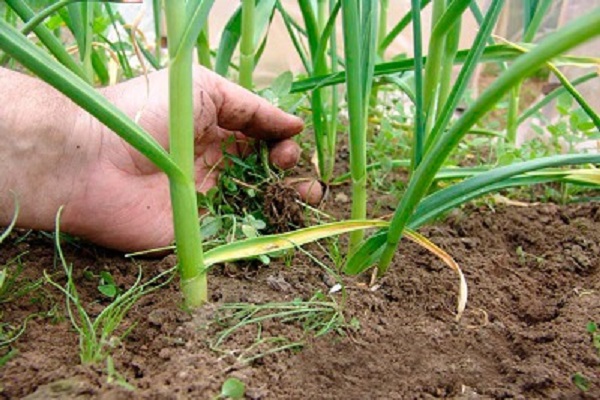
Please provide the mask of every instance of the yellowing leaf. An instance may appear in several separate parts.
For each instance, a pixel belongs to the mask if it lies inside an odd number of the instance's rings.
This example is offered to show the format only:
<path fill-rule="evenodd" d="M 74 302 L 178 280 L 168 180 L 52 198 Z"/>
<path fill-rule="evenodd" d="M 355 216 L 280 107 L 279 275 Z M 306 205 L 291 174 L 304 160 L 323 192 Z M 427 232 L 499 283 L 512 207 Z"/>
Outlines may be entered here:
<path fill-rule="evenodd" d="M 205 263 L 205 269 L 217 263 L 254 257 L 294 248 L 305 244 L 325 238 L 364 229 L 387 227 L 389 223 L 379 220 L 364 220 L 362 221 L 350 221 L 338 222 L 316 226 L 276 235 L 270 235 L 248 239 L 220 246 L 205 253 L 204 259 Z"/>

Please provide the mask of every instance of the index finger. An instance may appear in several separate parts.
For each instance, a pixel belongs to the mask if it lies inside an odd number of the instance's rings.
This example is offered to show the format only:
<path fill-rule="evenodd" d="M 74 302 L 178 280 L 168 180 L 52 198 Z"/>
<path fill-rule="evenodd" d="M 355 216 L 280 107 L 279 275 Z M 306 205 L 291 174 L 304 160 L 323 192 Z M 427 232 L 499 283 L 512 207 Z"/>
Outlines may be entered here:
<path fill-rule="evenodd" d="M 201 74 L 205 74 L 205 83 L 207 78 L 213 81 L 210 95 L 216 107 L 217 117 L 217 124 L 222 128 L 234 131 L 239 131 L 250 137 L 263 140 L 280 140 L 289 138 L 301 132 L 304 126 L 303 121 L 299 118 L 289 114 L 274 106 L 262 98 L 208 70 L 202 70 Z"/>

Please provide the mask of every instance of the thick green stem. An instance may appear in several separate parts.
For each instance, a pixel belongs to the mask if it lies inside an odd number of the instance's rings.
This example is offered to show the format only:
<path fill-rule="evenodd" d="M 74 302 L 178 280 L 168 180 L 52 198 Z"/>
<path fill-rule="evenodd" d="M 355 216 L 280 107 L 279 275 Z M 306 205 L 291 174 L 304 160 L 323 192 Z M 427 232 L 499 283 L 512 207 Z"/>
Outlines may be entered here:
<path fill-rule="evenodd" d="M 254 23 L 255 19 L 255 0 L 242 0 L 242 28 L 240 50 L 240 58 L 239 81 L 240 85 L 250 90 L 252 89 L 253 85 L 254 55 L 255 51 L 254 41 L 255 29 Z"/>
<path fill-rule="evenodd" d="M 198 220 L 198 209 L 195 185 L 194 152 L 194 111 L 192 69 L 193 59 L 193 47 L 179 49 L 187 20 L 186 15 L 185 0 L 170 0 L 166 4 L 167 28 L 170 61 L 169 66 L 169 115 L 170 149 L 171 155 L 183 173 L 184 179 L 171 179 L 170 184 L 174 226 L 182 290 L 186 306 L 192 308 L 200 307 L 207 300 L 207 280 L 203 258 L 202 245 Z"/>
<path fill-rule="evenodd" d="M 317 0 L 317 27 L 319 35 L 322 35 L 323 32 L 328 19 L 327 12 L 327 0 Z"/>
<path fill-rule="evenodd" d="M 206 22 L 198 38 L 196 46 L 197 50 L 198 58 L 199 63 L 209 69 L 212 69 L 211 55 L 210 51 L 209 28 L 208 22 Z"/>
<path fill-rule="evenodd" d="M 337 86 L 332 86 L 331 91 L 330 116 L 328 134 L 329 143 L 328 148 L 330 152 L 329 158 L 325 170 L 329 180 L 333 176 L 335 163 L 337 136 L 338 108 L 339 110 L 338 99 L 338 90 Z M 335 28 L 330 38 L 331 71 L 335 73 L 338 69 L 337 42 Z M 330 14 L 332 14 L 335 7 L 335 0 L 330 0 L 329 7 Z"/>
<path fill-rule="evenodd" d="M 519 111 L 520 93 L 522 82 L 521 81 L 511 89 L 510 94 L 508 110 L 507 116 L 506 135 L 506 142 L 514 146 L 516 142 L 518 123 Z"/>
<path fill-rule="evenodd" d="M 437 96 L 439 85 L 440 74 L 443 52 L 447 31 L 443 30 L 435 29 L 446 8 L 446 0 L 433 0 L 433 5 L 431 27 L 431 35 L 428 48 L 428 54 L 425 66 L 424 85 L 424 113 L 426 118 L 425 127 L 428 134 L 432 127 L 435 114 L 435 103 Z"/>
<path fill-rule="evenodd" d="M 92 61 L 92 54 L 93 50 L 92 46 L 93 38 L 93 30 L 94 8 L 92 3 L 82 3 L 82 15 L 85 15 L 84 20 L 85 24 L 84 29 L 85 34 L 84 35 L 85 40 L 83 46 L 79 48 L 79 49 L 84 71 L 90 82 L 94 82 L 94 71 Z"/>
<path fill-rule="evenodd" d="M 386 37 L 387 31 L 387 17 L 389 6 L 389 0 L 380 0 L 380 7 L 378 29 L 377 41 L 378 51 L 377 51 L 379 58 L 384 59 L 385 47 L 382 45 Z"/>
<path fill-rule="evenodd" d="M 459 46 L 461 29 L 461 18 L 459 17 L 455 24 L 450 29 L 444 47 L 444 56 L 442 63 L 440 86 L 437 103 L 438 105 L 436 112 L 436 119 L 440 116 L 443 106 L 446 102 L 450 92 L 452 80 L 452 76 L 454 65 L 454 60 Z"/>
<path fill-rule="evenodd" d="M 362 94 L 361 75 L 364 64 L 361 55 L 360 23 L 357 4 L 349 0 L 345 0 L 342 5 L 344 46 L 346 65 L 346 78 L 349 124 L 350 169 L 352 180 L 352 198 L 351 219 L 364 219 L 366 215 L 366 182 L 367 178 L 366 167 L 366 108 Z M 363 233 L 359 231 L 350 235 L 349 252 L 356 248 L 363 238 Z"/>
<path fill-rule="evenodd" d="M 423 64 L 422 41 L 421 18 L 421 10 L 418 6 L 418 0 L 411 0 L 411 12 L 413 23 L 413 40 L 414 62 L 415 86 L 415 108 L 414 135 L 412 148 L 411 171 L 414 171 L 418 166 L 423 158 L 425 138 L 425 119 L 423 103 Z"/>
<path fill-rule="evenodd" d="M 163 37 L 162 26 L 162 0 L 152 0 L 153 8 L 153 13 L 155 41 L 155 57 L 159 65 L 161 64 L 162 56 L 162 41 Z"/>

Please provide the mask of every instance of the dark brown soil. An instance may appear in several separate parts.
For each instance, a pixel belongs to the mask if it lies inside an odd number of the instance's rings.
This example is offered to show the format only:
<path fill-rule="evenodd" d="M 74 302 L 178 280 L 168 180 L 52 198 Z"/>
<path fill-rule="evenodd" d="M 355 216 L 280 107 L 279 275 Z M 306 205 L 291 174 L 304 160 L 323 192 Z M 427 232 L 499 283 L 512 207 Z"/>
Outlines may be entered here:
<path fill-rule="evenodd" d="M 364 285 L 368 278 L 346 279 L 347 299 L 339 292 L 331 296 L 342 306 L 347 329 L 307 340 L 300 322 L 265 322 L 259 337 L 255 328 L 244 328 L 230 336 L 216 352 L 210 347 L 221 328 L 215 323 L 216 309 L 226 303 L 308 300 L 318 291 L 326 293 L 336 281 L 301 251 L 291 259 L 283 259 L 262 267 L 249 263 L 213 269 L 210 278 L 213 305 L 193 316 L 181 310 L 177 281 L 141 299 L 130 312 L 120 332 L 137 322 L 132 332 L 112 349 L 116 370 L 137 390 L 130 392 L 108 381 L 106 365 L 80 366 L 77 336 L 65 316 L 64 296 L 48 284 L 1 305 L 2 322 L 18 326 L 29 316 L 50 312 L 48 316 L 31 317 L 22 336 L 10 347 L 18 351 L 0 371 L 0 398 L 144 398 L 157 399 L 214 398 L 227 377 L 237 377 L 246 383 L 248 399 L 306 399 L 517 398 L 600 398 L 600 358 L 585 327 L 589 321 L 600 321 L 600 204 L 561 206 L 549 205 L 527 208 L 505 207 L 472 209 L 454 213 L 445 223 L 423 229 L 423 233 L 454 256 L 461 265 L 469 283 L 469 302 L 462 322 L 453 321 L 458 278 L 439 261 L 411 243 L 404 242 L 388 275 L 373 290 Z M 138 266 L 120 255 L 86 245 L 64 244 L 67 259 L 74 264 L 77 287 L 91 314 L 96 316 L 109 301 L 97 291 L 98 280 L 84 278 L 83 271 L 109 271 L 123 289 L 134 283 Z M 20 254 L 25 269 L 18 285 L 41 278 L 43 269 L 63 283 L 61 266 L 55 264 L 52 239 L 37 233 L 19 241 L 20 231 L 0 247 L 0 266 Z M 306 346 L 265 356 L 245 366 L 238 359 L 254 354 L 248 345 L 262 338 L 285 336 L 295 343 L 306 339 Z M 146 278 L 174 265 L 171 256 L 156 261 L 140 260 Z M 325 252 L 332 244 L 308 248 L 322 262 L 333 265 Z M 589 379 L 589 390 L 584 393 L 570 379 L 577 372 Z"/>
<path fill-rule="evenodd" d="M 299 228 L 304 227 L 304 210 L 300 203 L 301 198 L 295 189 L 282 183 L 278 182 L 268 186 L 265 191 L 263 200 L 264 204 L 263 209 L 263 213 L 267 219 L 270 227 L 276 232 L 284 232 L 289 230 L 290 226 Z"/>

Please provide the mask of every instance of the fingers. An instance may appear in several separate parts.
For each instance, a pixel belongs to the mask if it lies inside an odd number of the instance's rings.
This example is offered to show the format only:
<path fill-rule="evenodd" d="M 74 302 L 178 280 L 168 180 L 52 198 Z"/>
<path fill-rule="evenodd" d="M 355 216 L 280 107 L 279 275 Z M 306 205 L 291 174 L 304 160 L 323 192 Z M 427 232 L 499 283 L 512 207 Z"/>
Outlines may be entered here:
<path fill-rule="evenodd" d="M 299 181 L 296 179 L 289 179 L 286 183 L 295 188 L 298 192 L 301 198 L 307 203 L 313 206 L 315 206 L 319 204 L 323 198 L 324 193 L 323 191 L 323 187 L 319 181 L 312 179 L 304 179 Z"/>
<path fill-rule="evenodd" d="M 288 139 L 277 142 L 271 146 L 270 150 L 269 159 L 270 163 L 275 166 L 282 169 L 291 169 L 299 162 L 301 150 L 297 143 Z"/>
<path fill-rule="evenodd" d="M 280 140 L 289 138 L 301 132 L 303 128 L 303 121 L 299 118 L 289 114 L 272 105 L 264 99 L 208 70 L 202 69 L 197 72 L 204 75 L 203 80 L 209 89 L 209 94 L 216 106 L 218 125 L 222 128 L 233 131 L 239 131 L 250 137 L 263 140 Z"/>

